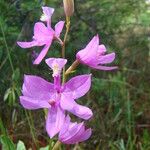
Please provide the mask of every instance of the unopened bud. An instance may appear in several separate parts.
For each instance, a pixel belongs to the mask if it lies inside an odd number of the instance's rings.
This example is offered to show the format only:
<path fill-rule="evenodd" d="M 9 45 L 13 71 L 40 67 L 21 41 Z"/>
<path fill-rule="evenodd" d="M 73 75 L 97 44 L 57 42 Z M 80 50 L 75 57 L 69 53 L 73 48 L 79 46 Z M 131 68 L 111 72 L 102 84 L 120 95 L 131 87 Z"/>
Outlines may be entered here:
<path fill-rule="evenodd" d="M 74 12 L 74 0 L 63 0 L 64 6 L 64 10 L 67 17 L 73 16 L 72 15 Z"/>

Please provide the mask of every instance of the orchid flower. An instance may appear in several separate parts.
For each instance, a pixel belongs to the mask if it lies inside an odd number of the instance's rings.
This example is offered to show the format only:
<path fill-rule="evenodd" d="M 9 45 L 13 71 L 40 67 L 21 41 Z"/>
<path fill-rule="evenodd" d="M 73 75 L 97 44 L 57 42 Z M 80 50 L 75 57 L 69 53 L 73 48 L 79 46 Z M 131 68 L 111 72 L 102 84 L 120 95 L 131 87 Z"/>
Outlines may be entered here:
<path fill-rule="evenodd" d="M 68 115 L 65 120 L 63 125 L 59 133 L 59 141 L 63 142 L 61 143 L 70 144 L 75 144 L 79 142 L 85 141 L 86 140 L 90 137 L 92 132 L 91 133 L 91 128 L 85 130 L 85 127 L 83 122 L 78 124 L 77 122 L 72 123 L 71 121 L 70 123 L 70 119 L 69 115 Z"/>
<path fill-rule="evenodd" d="M 23 48 L 30 48 L 36 46 L 44 46 L 44 47 L 38 56 L 33 63 L 35 64 L 39 64 L 46 55 L 51 45 L 53 40 L 55 39 L 59 40 L 59 42 L 61 41 L 59 37 L 60 37 L 60 33 L 61 33 L 64 26 L 64 21 L 60 21 L 55 25 L 55 29 L 54 31 L 51 27 L 51 18 L 53 14 L 54 10 L 53 8 L 47 7 L 42 7 L 43 11 L 43 14 L 41 18 L 41 21 L 45 21 L 47 24 L 47 26 L 45 26 L 45 24 L 41 22 L 39 22 L 35 23 L 34 28 L 34 33 L 33 40 L 30 42 L 17 42 L 18 45 Z"/>
<path fill-rule="evenodd" d="M 76 103 L 76 100 L 84 95 L 89 91 L 91 84 L 91 75 L 81 75 L 74 77 L 71 79 L 66 83 L 62 85 L 61 86 L 60 79 L 60 74 L 62 69 L 66 63 L 67 61 L 66 59 L 58 58 L 50 58 L 46 60 L 46 62 L 53 71 L 54 83 L 52 83 L 48 82 L 41 78 L 37 76 L 35 76 L 25 75 L 22 91 L 23 96 L 20 96 L 20 101 L 23 106 L 27 109 L 32 109 L 47 108 L 49 109 L 46 122 L 46 129 L 48 133 L 51 138 L 59 132 L 64 121 L 65 117 L 65 110 L 70 112 L 75 115 L 81 118 L 86 120 L 92 117 L 92 111 L 87 107 L 80 105 Z"/>
<path fill-rule="evenodd" d="M 76 55 L 76 60 L 83 64 L 88 65 L 89 67 L 101 70 L 112 70 L 118 68 L 115 66 L 111 67 L 107 66 L 104 66 L 104 64 L 108 64 L 114 61 L 115 57 L 115 53 L 114 52 L 109 54 L 105 54 L 106 52 L 106 47 L 102 44 L 103 45 L 99 45 L 99 36 L 97 35 L 93 37 L 93 38 L 85 48 L 79 51 Z"/>

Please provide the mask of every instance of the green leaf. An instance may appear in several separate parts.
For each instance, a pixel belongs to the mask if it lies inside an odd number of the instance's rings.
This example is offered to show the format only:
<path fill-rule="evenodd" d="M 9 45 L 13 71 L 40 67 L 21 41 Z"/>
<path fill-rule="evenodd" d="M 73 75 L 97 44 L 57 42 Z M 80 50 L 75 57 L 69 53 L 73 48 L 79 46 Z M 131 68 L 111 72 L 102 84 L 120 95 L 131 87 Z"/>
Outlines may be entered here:
<path fill-rule="evenodd" d="M 40 148 L 40 150 L 49 150 L 49 146 L 45 146 L 47 147 Z"/>
<path fill-rule="evenodd" d="M 20 76 L 20 72 L 19 68 L 16 68 L 12 76 L 12 79 L 15 81 L 19 80 Z"/>
<path fill-rule="evenodd" d="M 24 143 L 20 140 L 19 141 L 17 144 L 17 150 L 26 150 Z"/>
<path fill-rule="evenodd" d="M 3 53 L 2 48 L 0 48 L 0 60 L 1 60 Z"/>
<path fill-rule="evenodd" d="M 11 92 L 11 88 L 8 88 L 5 93 L 4 96 L 4 101 L 6 101 L 8 99 L 9 95 Z"/>
<path fill-rule="evenodd" d="M 14 143 L 12 141 L 8 136 L 3 135 L 1 136 L 0 137 L 0 142 L 2 145 L 2 150 L 16 150 L 15 147 Z"/>

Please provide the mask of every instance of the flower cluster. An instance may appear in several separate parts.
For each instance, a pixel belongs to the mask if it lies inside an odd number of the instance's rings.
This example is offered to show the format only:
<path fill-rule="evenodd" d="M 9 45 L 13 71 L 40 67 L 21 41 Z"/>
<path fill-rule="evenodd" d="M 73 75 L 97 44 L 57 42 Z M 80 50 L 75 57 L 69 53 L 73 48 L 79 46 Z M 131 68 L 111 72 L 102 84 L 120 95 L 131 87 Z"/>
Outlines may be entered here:
<path fill-rule="evenodd" d="M 70 80 L 65 83 L 61 83 L 61 74 L 62 70 L 67 62 L 67 60 L 63 58 L 49 58 L 45 60 L 46 63 L 53 72 L 52 76 L 53 78 L 53 84 L 40 77 L 31 75 L 25 75 L 22 90 L 22 96 L 20 96 L 20 102 L 24 108 L 32 110 L 37 109 L 46 108 L 48 111 L 46 118 L 46 130 L 51 139 L 57 134 L 59 141 L 68 144 L 74 144 L 88 139 L 91 135 L 91 128 L 87 129 L 85 127 L 84 122 L 80 123 L 75 122 L 71 122 L 71 119 L 67 112 L 71 113 L 76 116 L 82 119 L 86 120 L 90 119 L 93 115 L 92 111 L 88 107 L 78 104 L 78 99 L 83 96 L 89 91 L 91 84 L 91 74 L 79 75 L 70 79 Z M 54 9 L 49 7 L 42 7 L 43 11 L 43 14 L 40 21 L 46 22 L 46 26 L 44 23 L 40 22 L 35 23 L 33 40 L 30 42 L 17 42 L 20 47 L 25 48 L 29 48 L 35 46 L 44 46 L 44 47 L 33 63 L 38 65 L 43 59 L 47 53 L 53 40 L 58 40 L 61 45 L 64 44 L 60 38 L 60 34 L 62 31 L 64 25 L 64 21 L 59 21 L 55 26 L 54 31 L 51 27 L 51 19 Z M 116 67 L 109 67 L 104 65 L 112 62 L 115 58 L 115 53 L 107 54 L 105 56 L 106 50 L 105 45 L 99 45 L 99 37 L 100 36 L 96 35 L 85 48 L 79 51 L 76 55 L 76 61 L 69 68 L 66 72 L 68 75 L 79 63 L 84 64 L 92 68 L 104 70 L 109 70 L 116 69 Z"/>

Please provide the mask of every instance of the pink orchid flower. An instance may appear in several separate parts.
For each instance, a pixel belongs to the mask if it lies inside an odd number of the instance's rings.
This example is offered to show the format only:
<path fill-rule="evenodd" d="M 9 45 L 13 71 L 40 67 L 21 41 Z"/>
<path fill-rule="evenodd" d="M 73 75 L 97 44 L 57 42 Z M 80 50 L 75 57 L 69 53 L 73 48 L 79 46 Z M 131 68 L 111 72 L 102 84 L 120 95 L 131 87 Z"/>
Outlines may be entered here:
<path fill-rule="evenodd" d="M 20 96 L 20 101 L 23 106 L 27 109 L 32 109 L 47 108 L 49 109 L 47 118 L 46 123 L 46 129 L 48 133 L 51 138 L 57 134 L 60 130 L 64 121 L 65 117 L 65 110 L 66 110 L 79 117 L 86 120 L 92 117 L 92 111 L 87 107 L 80 105 L 76 103 L 76 100 L 84 95 L 89 91 L 91 84 L 91 75 L 80 75 L 73 78 L 63 85 L 61 85 L 60 80 L 60 74 L 62 69 L 66 63 L 67 61 L 66 59 L 58 58 L 57 59 L 53 58 L 50 58 L 46 60 L 46 62 L 53 71 L 54 83 L 55 84 L 46 81 L 43 79 L 37 76 L 33 76 L 27 75 L 25 76 L 22 91 L 23 96 Z"/>
<path fill-rule="evenodd" d="M 49 7 L 42 7 L 43 11 L 43 16 L 42 14 L 41 20 L 46 22 L 47 24 L 47 26 L 45 26 L 45 24 L 41 22 L 39 22 L 35 23 L 34 28 L 34 33 L 33 40 L 30 42 L 17 42 L 18 45 L 22 48 L 30 48 L 36 46 L 44 46 L 44 47 L 38 56 L 33 63 L 35 64 L 39 64 L 46 55 L 51 45 L 53 40 L 55 39 L 59 40 L 59 42 L 61 41 L 59 37 L 60 37 L 60 33 L 61 33 L 64 26 L 64 21 L 60 21 L 55 25 L 55 29 L 53 30 L 51 27 L 51 18 L 54 11 L 54 9 Z"/>
<path fill-rule="evenodd" d="M 115 57 L 115 53 L 114 52 L 109 54 L 105 54 L 106 52 L 106 47 L 103 45 L 99 45 L 99 36 L 97 35 L 93 37 L 93 38 L 85 48 L 79 51 L 76 55 L 76 59 L 81 63 L 89 66 L 89 67 L 101 70 L 110 70 L 117 69 L 117 67 L 115 66 L 112 67 L 104 66 L 104 64 L 108 64 L 114 61 Z"/>
<path fill-rule="evenodd" d="M 76 144 L 76 143 L 84 141 L 88 139 L 91 135 L 91 132 L 92 134 L 91 128 L 87 129 L 86 130 L 83 122 L 78 124 L 77 122 L 72 123 L 71 121 L 70 123 L 70 118 L 71 117 L 67 116 L 61 129 L 59 133 L 59 141 L 63 142 L 61 143 L 70 144 Z"/>

